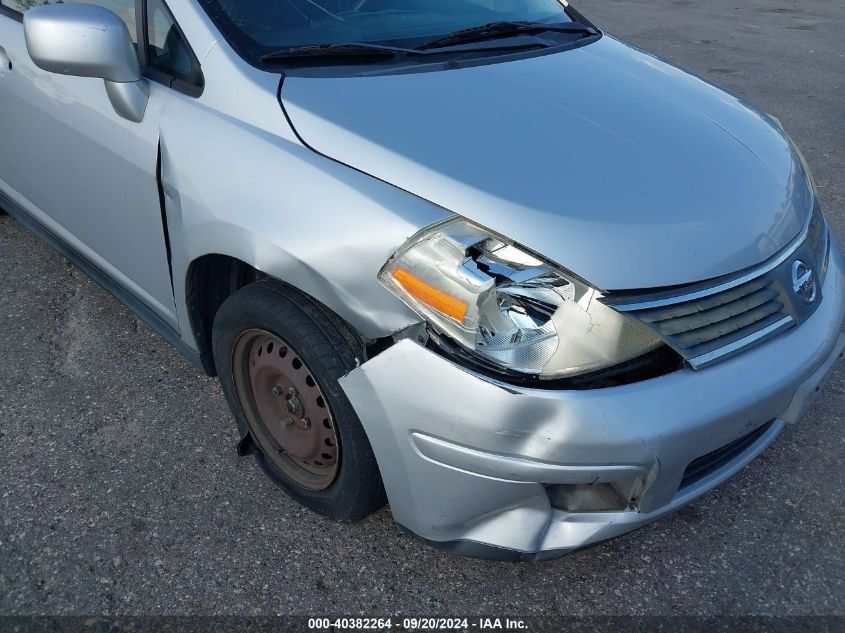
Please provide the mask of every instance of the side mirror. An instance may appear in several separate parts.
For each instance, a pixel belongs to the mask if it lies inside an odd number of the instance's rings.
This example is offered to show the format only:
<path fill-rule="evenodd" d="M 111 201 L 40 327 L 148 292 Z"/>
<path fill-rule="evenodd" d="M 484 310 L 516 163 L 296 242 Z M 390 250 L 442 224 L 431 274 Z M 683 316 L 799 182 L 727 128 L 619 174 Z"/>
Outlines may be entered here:
<path fill-rule="evenodd" d="M 59 4 L 42 5 L 28 10 L 23 17 L 25 39 L 29 54 L 36 66 L 47 71 L 66 75 L 100 78 L 104 80 L 107 94 L 116 112 L 121 116 L 135 122 L 142 121 L 149 95 L 148 83 L 142 77 L 136 52 L 125 24 L 117 15 L 101 7 L 87 4 Z"/>

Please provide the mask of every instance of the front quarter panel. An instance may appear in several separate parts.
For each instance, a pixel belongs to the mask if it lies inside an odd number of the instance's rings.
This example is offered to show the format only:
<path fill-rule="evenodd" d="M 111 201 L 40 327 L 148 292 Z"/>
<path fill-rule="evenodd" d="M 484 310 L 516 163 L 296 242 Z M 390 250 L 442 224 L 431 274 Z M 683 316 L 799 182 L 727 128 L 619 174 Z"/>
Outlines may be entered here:
<path fill-rule="evenodd" d="M 184 298 L 189 263 L 206 254 L 223 254 L 242 260 L 263 272 L 295 286 L 328 306 L 369 339 L 385 336 L 420 320 L 416 315 L 378 283 L 377 274 L 383 264 L 404 241 L 422 227 L 450 215 L 445 210 L 394 187 L 313 152 L 293 138 L 272 132 L 272 125 L 257 126 L 198 100 L 175 98 L 168 103 L 161 121 L 161 175 L 173 248 L 173 267 L 176 296 L 181 298 L 180 325 L 186 339 L 191 330 Z M 276 100 L 275 94 L 256 90 L 255 98 Z M 285 122 L 278 104 L 274 115 Z"/>

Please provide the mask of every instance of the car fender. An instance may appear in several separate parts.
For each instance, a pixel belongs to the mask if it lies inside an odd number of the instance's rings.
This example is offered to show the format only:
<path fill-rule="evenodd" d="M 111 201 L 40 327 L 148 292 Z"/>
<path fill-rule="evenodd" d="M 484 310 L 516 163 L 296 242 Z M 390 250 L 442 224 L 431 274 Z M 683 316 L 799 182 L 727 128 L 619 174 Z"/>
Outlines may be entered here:
<path fill-rule="evenodd" d="M 247 263 L 263 273 L 290 284 L 328 306 L 366 338 L 383 337 L 419 321 L 419 317 L 380 284 L 377 275 L 382 265 L 408 238 L 423 227 L 452 215 L 447 211 L 402 190 L 313 152 L 293 138 L 286 138 L 185 99 L 176 98 L 167 104 L 161 123 L 161 183 L 171 244 L 174 287 L 181 333 L 188 343 L 195 346 L 186 303 L 187 276 L 192 262 L 207 254 L 227 255 Z"/>

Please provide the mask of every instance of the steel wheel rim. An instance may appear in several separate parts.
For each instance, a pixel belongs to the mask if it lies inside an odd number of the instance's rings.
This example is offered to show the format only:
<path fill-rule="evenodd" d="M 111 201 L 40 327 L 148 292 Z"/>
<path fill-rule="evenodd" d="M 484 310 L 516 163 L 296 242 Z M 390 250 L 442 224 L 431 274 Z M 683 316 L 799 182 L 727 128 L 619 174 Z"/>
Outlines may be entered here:
<path fill-rule="evenodd" d="M 280 337 L 265 330 L 254 329 L 245 332 L 238 338 L 233 351 L 233 372 L 236 390 L 243 410 L 254 437 L 269 460 L 291 480 L 303 488 L 314 491 L 326 490 L 336 479 L 340 458 L 340 446 L 328 402 L 309 369 L 292 347 Z"/>

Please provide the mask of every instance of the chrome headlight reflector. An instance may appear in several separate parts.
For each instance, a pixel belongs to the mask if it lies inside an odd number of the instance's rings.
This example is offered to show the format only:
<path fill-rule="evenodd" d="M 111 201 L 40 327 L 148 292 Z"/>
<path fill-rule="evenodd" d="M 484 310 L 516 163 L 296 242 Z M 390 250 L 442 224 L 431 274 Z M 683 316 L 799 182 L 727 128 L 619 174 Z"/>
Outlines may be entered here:
<path fill-rule="evenodd" d="M 565 378 L 608 368 L 641 356 L 661 346 L 661 342 L 650 330 L 599 301 L 601 293 L 574 276 L 544 261 L 508 240 L 461 218 L 455 218 L 426 229 L 409 240 L 385 265 L 379 275 L 381 282 L 429 323 L 439 334 L 446 335 L 467 351 L 502 369 L 547 379 Z"/>

